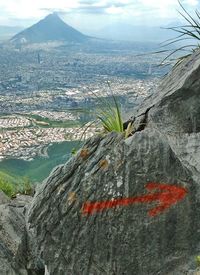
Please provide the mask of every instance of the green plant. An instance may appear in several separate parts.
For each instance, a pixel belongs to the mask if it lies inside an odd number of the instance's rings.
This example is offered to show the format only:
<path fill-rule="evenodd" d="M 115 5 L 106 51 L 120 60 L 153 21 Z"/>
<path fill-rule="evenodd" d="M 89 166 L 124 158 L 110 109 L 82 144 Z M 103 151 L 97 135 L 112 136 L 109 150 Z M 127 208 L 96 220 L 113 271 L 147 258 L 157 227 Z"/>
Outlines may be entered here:
<path fill-rule="evenodd" d="M 33 195 L 34 191 L 33 186 L 30 181 L 29 178 L 25 177 L 24 176 L 23 181 L 21 184 L 18 184 L 17 192 L 21 194 L 28 195 Z"/>
<path fill-rule="evenodd" d="M 106 133 L 111 132 L 115 132 L 124 133 L 125 137 L 126 138 L 132 134 L 134 130 L 134 128 L 133 123 L 128 124 L 128 126 L 125 130 L 124 126 L 121 107 L 119 102 L 117 98 L 113 93 L 111 87 L 110 82 L 107 82 L 108 88 L 109 88 L 109 92 L 108 92 L 103 96 L 94 94 L 90 89 L 90 91 L 94 96 L 96 99 L 99 107 L 97 111 L 94 114 L 95 118 L 96 118 L 94 122 L 96 123 L 97 127 L 103 128 L 104 132 Z"/>
<path fill-rule="evenodd" d="M 113 132 L 111 131 L 118 132 L 124 132 L 124 129 L 122 117 L 122 113 L 120 109 L 119 105 L 114 95 L 112 95 L 111 99 L 114 101 L 112 102 L 107 101 L 106 104 L 103 105 L 99 112 L 97 112 L 97 119 L 100 121 L 103 128 L 106 132 Z"/>
<path fill-rule="evenodd" d="M 4 192 L 8 197 L 11 197 L 16 195 L 16 186 L 13 184 L 5 181 L 1 179 L 0 180 L 0 190 Z"/>
<path fill-rule="evenodd" d="M 110 82 L 107 82 L 109 90 L 110 91 L 103 94 L 97 94 L 92 91 L 89 87 L 87 88 L 92 95 L 95 102 L 95 108 L 92 107 L 93 111 L 85 110 L 85 113 L 90 114 L 93 120 L 84 124 L 78 129 L 76 133 L 79 137 L 80 143 L 86 140 L 88 131 L 94 131 L 99 134 L 104 134 L 110 132 L 114 132 L 123 133 L 126 138 L 130 136 L 134 131 L 134 127 L 132 122 L 128 124 L 127 128 L 124 128 L 122 113 L 119 102 L 117 98 L 113 93 L 110 86 Z M 76 148 L 73 148 L 71 152 L 72 155 L 76 154 L 77 150 Z"/>
<path fill-rule="evenodd" d="M 76 155 L 77 151 L 77 149 L 76 148 L 72 148 L 71 153 L 72 155 Z"/>
<path fill-rule="evenodd" d="M 196 264 L 199 268 L 200 264 L 200 255 L 199 255 L 195 257 L 196 263 Z"/>
<path fill-rule="evenodd" d="M 177 36 L 173 38 L 169 39 L 164 42 L 163 43 L 162 47 L 167 47 L 171 45 L 176 45 L 181 42 L 192 41 L 181 46 L 179 46 L 174 49 L 165 49 L 157 52 L 155 53 L 160 53 L 169 52 L 169 54 L 163 59 L 162 64 L 168 59 L 175 54 L 181 52 L 187 52 L 187 54 L 183 55 L 180 57 L 176 58 L 176 65 L 180 64 L 183 60 L 189 56 L 200 47 L 199 43 L 200 41 L 200 12 L 197 10 L 195 11 L 196 19 L 195 16 L 190 14 L 184 7 L 179 0 L 178 1 L 181 10 L 179 11 L 178 12 L 186 23 L 185 25 L 166 28 L 165 29 L 171 30 L 177 33 Z"/>
<path fill-rule="evenodd" d="M 23 180 L 21 182 L 17 183 L 10 181 L 5 180 L 4 178 L 0 178 L 0 190 L 4 192 L 7 196 L 11 198 L 16 196 L 16 194 L 32 195 L 33 193 L 33 187 L 29 179 L 27 178 L 23 178 Z"/>

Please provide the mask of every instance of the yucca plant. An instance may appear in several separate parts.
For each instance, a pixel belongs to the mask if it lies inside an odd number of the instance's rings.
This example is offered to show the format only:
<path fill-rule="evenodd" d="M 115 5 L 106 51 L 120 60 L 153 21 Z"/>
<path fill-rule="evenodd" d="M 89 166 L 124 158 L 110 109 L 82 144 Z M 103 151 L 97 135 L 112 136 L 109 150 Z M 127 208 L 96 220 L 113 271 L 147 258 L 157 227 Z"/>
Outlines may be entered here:
<path fill-rule="evenodd" d="M 128 125 L 125 130 L 125 127 L 124 129 L 123 117 L 121 107 L 119 101 L 115 95 L 113 93 L 109 82 L 107 82 L 108 88 L 109 89 L 106 93 L 102 94 L 95 94 L 88 86 L 88 89 L 93 96 L 96 101 L 97 105 L 96 111 L 92 112 L 94 119 L 91 123 L 87 123 L 81 127 L 81 131 L 84 128 L 82 139 L 83 140 L 86 133 L 89 128 L 89 127 L 93 126 L 98 129 L 99 129 L 100 133 L 116 132 L 123 133 L 124 133 L 125 138 L 129 137 L 134 132 L 134 128 L 133 123 L 128 124 Z M 87 109 L 86 112 L 88 112 Z"/>
<path fill-rule="evenodd" d="M 107 83 L 109 90 L 106 94 L 107 96 L 106 98 L 101 96 L 95 96 L 100 105 L 99 111 L 97 111 L 95 115 L 96 115 L 97 120 L 96 121 L 98 126 L 100 123 L 100 127 L 103 127 L 104 131 L 104 132 L 108 133 L 109 132 L 116 132 L 123 133 L 126 139 L 134 133 L 134 127 L 133 122 L 128 123 L 128 124 L 125 128 L 124 126 L 123 117 L 121 107 L 119 101 L 115 95 L 114 95 L 112 90 L 111 87 L 110 82 L 107 82 Z"/>
<path fill-rule="evenodd" d="M 171 39 L 166 40 L 164 43 L 162 43 L 161 47 L 167 47 L 171 45 L 175 45 L 180 42 L 184 42 L 184 46 L 178 46 L 177 48 L 173 49 L 166 49 L 156 52 L 157 53 L 169 52 L 169 54 L 163 59 L 162 64 L 168 59 L 176 53 L 181 52 L 187 52 L 187 54 L 183 55 L 177 59 L 176 60 L 176 65 L 180 64 L 183 60 L 189 56 L 200 47 L 200 13 L 197 9 L 195 12 L 195 16 L 190 14 L 184 7 L 179 0 L 178 1 L 181 10 L 177 12 L 179 13 L 186 23 L 185 25 L 173 27 L 165 28 L 166 29 L 171 30 L 177 33 L 177 36 Z"/>
<path fill-rule="evenodd" d="M 119 104 L 116 99 L 114 95 L 113 94 L 111 98 L 113 102 L 106 101 L 108 102 L 101 107 L 100 111 L 97 112 L 97 119 L 100 121 L 103 128 L 106 132 L 113 132 L 111 131 L 118 132 L 124 132 L 123 120 L 122 119 L 122 113 Z"/>
<path fill-rule="evenodd" d="M 127 138 L 133 134 L 135 129 L 133 124 L 131 121 L 124 129 L 124 126 L 121 107 L 119 102 L 117 98 L 113 93 L 109 82 L 106 82 L 110 91 L 105 94 L 95 94 L 88 86 L 87 88 L 92 95 L 95 100 L 96 98 L 97 108 L 93 111 L 85 110 L 85 113 L 92 114 L 93 120 L 84 124 L 76 131 L 80 135 L 79 144 L 77 147 L 72 149 L 71 154 L 75 156 L 78 151 L 78 148 L 80 148 L 82 143 L 86 140 L 87 136 L 87 132 L 89 131 L 91 127 L 95 128 L 99 134 L 105 134 L 109 132 L 114 132 L 123 133 L 125 138 Z"/>

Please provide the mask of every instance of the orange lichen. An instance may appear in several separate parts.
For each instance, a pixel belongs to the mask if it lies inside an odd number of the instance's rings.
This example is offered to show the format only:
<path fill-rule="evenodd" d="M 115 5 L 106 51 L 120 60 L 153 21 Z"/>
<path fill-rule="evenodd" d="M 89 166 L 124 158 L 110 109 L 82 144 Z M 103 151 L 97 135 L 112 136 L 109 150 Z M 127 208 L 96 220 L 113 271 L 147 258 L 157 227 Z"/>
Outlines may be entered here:
<path fill-rule="evenodd" d="M 109 165 L 108 161 L 105 159 L 104 160 L 100 160 L 99 165 L 102 169 L 107 169 Z"/>
<path fill-rule="evenodd" d="M 89 150 L 87 149 L 82 149 L 80 153 L 80 157 L 83 159 L 87 159 L 87 158 L 89 155 Z"/>

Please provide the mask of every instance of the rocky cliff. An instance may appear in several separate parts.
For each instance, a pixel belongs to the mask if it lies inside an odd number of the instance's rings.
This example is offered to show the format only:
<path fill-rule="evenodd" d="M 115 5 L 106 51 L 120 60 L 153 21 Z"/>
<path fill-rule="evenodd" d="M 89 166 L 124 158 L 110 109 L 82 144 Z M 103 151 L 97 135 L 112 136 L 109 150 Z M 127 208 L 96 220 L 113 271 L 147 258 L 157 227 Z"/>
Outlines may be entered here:
<path fill-rule="evenodd" d="M 30 253 L 27 265 L 34 270 L 38 263 L 46 267 L 46 274 L 67 275 L 96 275 L 101 274 L 114 275 L 169 275 L 196 274 L 195 256 L 200 255 L 200 84 L 200 52 L 195 52 L 167 75 L 153 95 L 145 100 L 138 110 L 134 112 L 133 119 L 136 130 L 132 136 L 126 139 L 122 134 L 111 133 L 106 136 L 97 136 L 87 141 L 83 148 L 66 164 L 55 168 L 51 174 L 38 189 L 26 215 L 27 236 Z"/>

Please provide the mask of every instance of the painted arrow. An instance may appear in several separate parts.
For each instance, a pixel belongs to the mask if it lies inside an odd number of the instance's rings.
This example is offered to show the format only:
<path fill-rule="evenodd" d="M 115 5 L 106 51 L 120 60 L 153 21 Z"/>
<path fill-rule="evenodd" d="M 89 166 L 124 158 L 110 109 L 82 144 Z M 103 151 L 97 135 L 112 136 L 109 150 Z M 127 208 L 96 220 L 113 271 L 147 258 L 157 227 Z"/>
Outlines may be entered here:
<path fill-rule="evenodd" d="M 145 187 L 149 191 L 154 191 L 154 192 L 144 195 L 136 197 L 129 198 L 115 199 L 105 201 L 95 202 L 85 202 L 83 205 L 82 209 L 82 213 L 86 215 L 88 214 L 90 215 L 95 213 L 96 212 L 100 212 L 107 209 L 115 208 L 118 206 L 126 206 L 131 205 L 137 203 L 150 203 L 156 201 L 158 201 L 158 206 L 148 211 L 149 216 L 153 217 L 161 213 L 184 198 L 188 192 L 186 188 L 174 185 L 165 184 L 150 182 L 152 183 L 147 183 Z"/>

